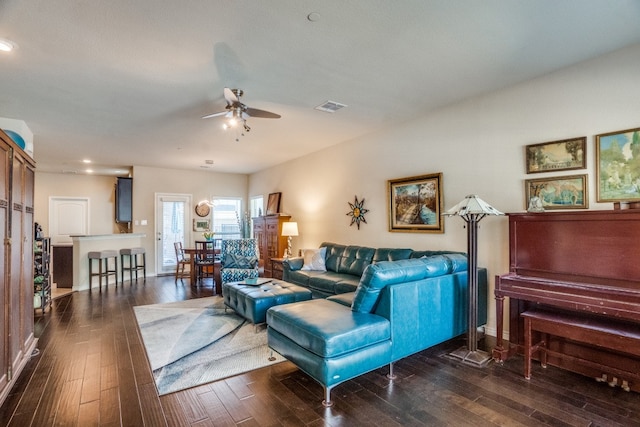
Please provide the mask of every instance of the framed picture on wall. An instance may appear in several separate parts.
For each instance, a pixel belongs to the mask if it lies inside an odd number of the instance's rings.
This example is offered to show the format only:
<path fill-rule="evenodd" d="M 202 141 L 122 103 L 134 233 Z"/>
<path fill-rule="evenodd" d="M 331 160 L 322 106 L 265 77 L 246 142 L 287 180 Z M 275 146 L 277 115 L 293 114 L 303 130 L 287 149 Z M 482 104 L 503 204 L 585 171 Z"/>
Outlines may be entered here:
<path fill-rule="evenodd" d="M 640 128 L 639 128 L 596 135 L 596 186 L 598 202 L 640 202 Z"/>
<path fill-rule="evenodd" d="M 525 199 L 527 206 L 533 197 L 538 197 L 544 210 L 563 209 L 588 209 L 588 187 L 587 174 L 579 175 L 531 179 L 525 181 Z"/>
<path fill-rule="evenodd" d="M 563 140 L 530 145 L 526 145 L 526 172 L 531 173 L 552 172 L 565 170 L 582 169 L 586 169 L 586 137 L 581 137 Z"/>
<path fill-rule="evenodd" d="M 268 197 L 268 199 L 266 211 L 266 215 L 271 215 L 276 214 L 280 212 L 280 204 L 281 194 L 282 193 L 279 192 L 275 193 L 270 193 Z"/>
<path fill-rule="evenodd" d="M 442 180 L 442 172 L 426 175 L 390 180 L 388 182 L 389 226 L 389 231 L 396 232 L 411 232 L 444 233 L 444 223 L 442 219 L 443 203 Z"/>
<path fill-rule="evenodd" d="M 193 231 L 198 232 L 203 232 L 210 231 L 210 219 L 206 219 L 196 218 L 197 219 L 193 219 Z"/>

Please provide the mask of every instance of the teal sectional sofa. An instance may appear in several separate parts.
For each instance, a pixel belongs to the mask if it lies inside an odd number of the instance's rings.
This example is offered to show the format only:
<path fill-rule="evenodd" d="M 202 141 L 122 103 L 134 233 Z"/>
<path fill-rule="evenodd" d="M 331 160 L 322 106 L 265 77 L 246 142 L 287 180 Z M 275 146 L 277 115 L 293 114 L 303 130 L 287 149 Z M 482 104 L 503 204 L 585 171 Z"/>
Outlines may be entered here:
<path fill-rule="evenodd" d="M 323 299 L 317 299 L 272 307 L 267 311 L 268 341 L 270 347 L 295 364 L 324 387 L 324 406 L 332 406 L 331 390 L 340 383 L 389 364 L 389 375 L 393 377 L 393 363 L 407 356 L 466 333 L 467 294 L 468 280 L 466 256 L 458 254 L 445 254 L 396 261 L 383 261 L 367 264 L 354 292 L 342 293 Z M 485 325 L 487 316 L 487 270 L 479 269 L 478 325 Z M 335 272 L 334 279 L 344 280 L 341 272 Z"/>
<path fill-rule="evenodd" d="M 391 261 L 451 254 L 465 255 L 464 253 L 447 251 L 416 251 L 405 248 L 376 248 L 323 242 L 319 248 L 325 248 L 325 263 L 326 271 L 312 270 L 304 270 L 303 257 L 297 257 L 284 260 L 283 265 L 283 280 L 311 289 L 314 298 L 325 298 L 333 295 L 355 291 L 362 275 L 368 265 L 383 261 Z"/>

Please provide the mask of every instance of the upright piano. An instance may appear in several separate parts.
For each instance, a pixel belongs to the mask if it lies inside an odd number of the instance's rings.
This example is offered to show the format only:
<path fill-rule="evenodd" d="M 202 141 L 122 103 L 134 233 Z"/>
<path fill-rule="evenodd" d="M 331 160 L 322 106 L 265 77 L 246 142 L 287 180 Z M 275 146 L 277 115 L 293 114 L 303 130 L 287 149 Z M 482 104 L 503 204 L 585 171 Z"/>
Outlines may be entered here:
<path fill-rule="evenodd" d="M 524 327 L 520 313 L 537 308 L 570 312 L 607 324 L 628 323 L 640 329 L 640 208 L 627 210 L 526 213 L 509 214 L 509 274 L 496 276 L 495 287 L 497 330 L 497 343 L 492 353 L 495 361 L 502 362 L 515 353 L 523 353 Z M 640 359 L 631 355 L 558 337 L 549 337 L 548 347 L 569 356 L 561 358 L 549 357 L 548 364 L 596 378 L 611 378 L 610 367 L 616 367 L 629 372 L 640 372 Z M 503 341 L 504 297 L 509 297 L 509 342 Z M 640 384 L 632 381 L 631 389 L 640 392 Z"/>

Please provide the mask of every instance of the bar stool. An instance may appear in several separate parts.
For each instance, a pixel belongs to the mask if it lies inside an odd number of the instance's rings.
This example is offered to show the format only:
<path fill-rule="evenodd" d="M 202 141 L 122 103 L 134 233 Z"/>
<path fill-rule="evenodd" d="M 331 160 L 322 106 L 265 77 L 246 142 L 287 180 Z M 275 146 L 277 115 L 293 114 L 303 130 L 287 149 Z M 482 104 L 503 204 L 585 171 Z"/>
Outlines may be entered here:
<path fill-rule="evenodd" d="M 137 283 L 138 277 L 138 271 L 141 270 L 143 271 L 144 279 L 146 282 L 146 253 L 144 248 L 140 247 L 135 247 L 133 248 L 128 248 L 120 249 L 119 253 L 121 257 L 121 282 L 124 283 L 124 276 L 125 270 L 129 270 L 130 280 L 131 282 L 133 279 L 133 274 L 135 271 L 135 279 Z M 127 266 L 125 266 L 125 256 L 128 256 L 128 262 Z M 142 263 L 139 262 L 138 255 L 142 255 Z"/>
<path fill-rule="evenodd" d="M 102 251 L 93 251 L 88 253 L 89 269 L 89 291 L 92 287 L 92 279 L 94 276 L 98 276 L 100 290 L 102 286 L 102 278 L 104 277 L 106 281 L 106 285 L 108 286 L 109 276 L 114 274 L 115 278 L 116 288 L 118 283 L 117 277 L 118 257 L 118 252 L 114 250 L 104 250 Z M 98 260 L 98 273 L 93 272 L 93 260 Z M 109 270 L 109 259 L 114 258 L 114 268 Z"/>

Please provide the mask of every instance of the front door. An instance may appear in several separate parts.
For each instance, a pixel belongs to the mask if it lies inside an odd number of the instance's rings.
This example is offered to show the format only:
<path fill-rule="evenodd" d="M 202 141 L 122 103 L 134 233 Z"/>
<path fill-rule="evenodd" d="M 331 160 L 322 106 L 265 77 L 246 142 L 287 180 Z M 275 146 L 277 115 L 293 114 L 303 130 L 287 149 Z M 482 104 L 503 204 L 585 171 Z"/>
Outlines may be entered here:
<path fill-rule="evenodd" d="M 188 247 L 191 243 L 191 234 L 189 225 L 190 215 L 191 195 L 178 194 L 156 193 L 156 252 L 157 256 L 156 263 L 156 269 L 157 275 L 170 274 L 175 273 L 177 261 L 174 245 L 175 242 L 182 242 L 184 247 Z"/>

